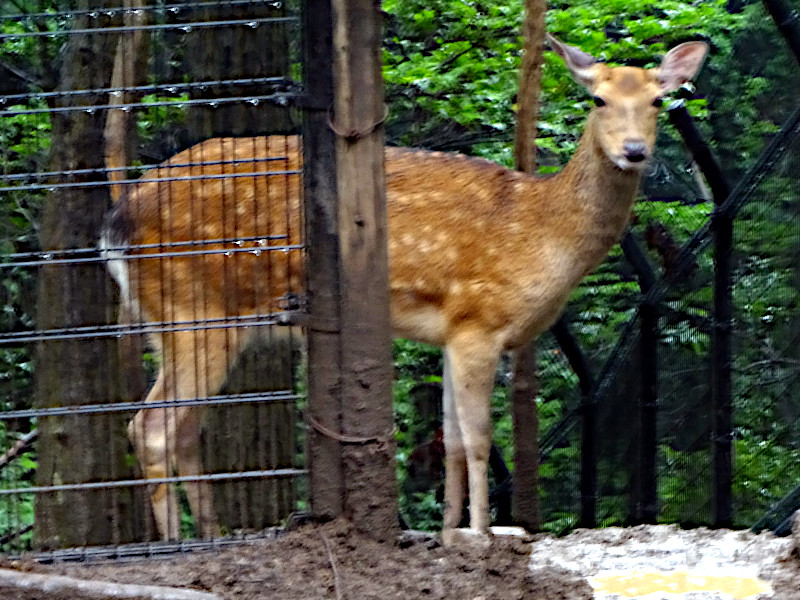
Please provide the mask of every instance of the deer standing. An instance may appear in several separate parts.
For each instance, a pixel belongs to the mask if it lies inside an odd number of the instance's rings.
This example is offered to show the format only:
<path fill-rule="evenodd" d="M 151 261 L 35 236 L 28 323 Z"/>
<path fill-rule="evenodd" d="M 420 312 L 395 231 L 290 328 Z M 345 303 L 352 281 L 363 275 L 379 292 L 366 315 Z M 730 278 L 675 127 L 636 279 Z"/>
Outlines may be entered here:
<path fill-rule="evenodd" d="M 443 540 L 450 542 L 466 532 L 483 535 L 489 527 L 487 464 L 491 443 L 490 396 L 500 353 L 520 347 L 553 324 L 579 280 L 601 263 L 626 227 L 645 164 L 653 152 L 661 97 L 694 77 L 708 49 L 703 42 L 686 42 L 669 51 L 658 68 L 610 67 L 550 36 L 549 43 L 595 100 L 577 151 L 564 170 L 544 180 L 464 155 L 388 147 L 385 156 L 389 226 L 391 310 L 394 335 L 442 346 L 444 353 L 444 439 L 447 459 Z M 146 173 L 138 184 L 131 186 L 109 214 L 101 243 L 125 301 L 141 309 L 143 317 L 160 323 L 214 320 L 217 324 L 278 310 L 279 299 L 302 290 L 302 254 L 298 251 L 275 252 L 275 246 L 293 247 L 301 242 L 300 176 L 279 173 L 301 169 L 298 138 L 211 139 L 184 151 Z M 254 337 L 253 328 L 161 332 L 163 363 L 147 402 L 214 395 L 222 387 L 232 361 Z M 201 416 L 195 407 L 138 411 L 128 430 L 146 478 L 201 473 L 198 446 Z M 176 497 L 162 484 L 154 486 L 151 496 L 159 532 L 165 538 L 179 537 Z M 208 483 L 187 484 L 188 499 L 201 535 L 210 536 L 218 532 Z M 469 487 L 470 530 L 458 530 L 466 483 Z M 232 252 L 181 256 L 182 249 L 236 250 Z M 201 246 L 182 245 L 193 240 L 218 240 Z M 111 249 L 130 246 L 125 260 Z M 237 246 L 219 240 L 246 239 Z M 274 176 L 252 174 L 273 170 Z"/>

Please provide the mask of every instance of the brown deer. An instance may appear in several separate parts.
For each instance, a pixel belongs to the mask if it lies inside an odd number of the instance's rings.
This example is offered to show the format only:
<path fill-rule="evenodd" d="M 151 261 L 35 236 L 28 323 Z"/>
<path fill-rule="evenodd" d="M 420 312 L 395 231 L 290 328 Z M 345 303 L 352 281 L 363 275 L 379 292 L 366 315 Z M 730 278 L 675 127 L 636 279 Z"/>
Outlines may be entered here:
<path fill-rule="evenodd" d="M 550 36 L 549 42 L 594 100 L 578 149 L 566 167 L 554 177 L 542 179 L 463 155 L 404 148 L 387 148 L 385 156 L 389 226 L 391 310 L 394 335 L 440 345 L 444 351 L 444 439 L 447 458 L 443 539 L 448 543 L 466 533 L 486 534 L 489 524 L 487 467 L 492 435 L 489 401 L 499 354 L 527 343 L 556 320 L 573 288 L 606 257 L 627 224 L 643 170 L 653 151 L 661 97 L 691 79 L 701 66 L 708 48 L 703 42 L 686 42 L 669 51 L 658 68 L 610 67 Z M 302 289 L 301 219 L 299 145 L 297 138 L 264 137 L 243 139 L 212 139 L 192 147 L 151 170 L 126 191 L 109 215 L 101 243 L 125 301 L 138 307 L 145 318 L 159 323 L 213 321 L 215 327 L 243 317 L 275 312 L 283 298 Z M 210 328 L 193 331 L 167 331 L 159 334 L 163 363 L 147 402 L 210 396 L 219 391 L 236 356 L 251 342 L 257 328 Z M 140 411 L 128 428 L 141 466 L 147 478 L 201 473 L 198 445 L 200 413 L 192 407 Z M 165 538 L 178 538 L 178 515 L 174 497 L 163 484 L 154 486 L 151 496 L 159 532 Z M 201 535 L 218 533 L 207 483 L 187 485 L 188 498 Z M 458 530 L 467 483 L 469 487 L 470 530 Z M 228 252 L 182 255 L 183 251 L 200 248 Z M 111 249 L 128 246 L 125 260 Z M 191 240 L 210 240 L 202 246 L 191 246 Z M 237 246 L 223 240 L 242 239 Z"/>

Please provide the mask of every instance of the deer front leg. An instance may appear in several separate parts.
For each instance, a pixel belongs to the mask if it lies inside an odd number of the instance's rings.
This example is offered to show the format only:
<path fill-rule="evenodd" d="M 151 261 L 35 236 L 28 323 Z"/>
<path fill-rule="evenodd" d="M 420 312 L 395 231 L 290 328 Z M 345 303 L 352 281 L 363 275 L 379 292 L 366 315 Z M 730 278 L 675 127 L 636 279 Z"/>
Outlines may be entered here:
<path fill-rule="evenodd" d="M 463 472 L 465 460 L 469 490 L 470 533 L 482 536 L 488 532 L 489 524 L 488 462 L 491 445 L 492 429 L 490 414 L 490 401 L 499 350 L 485 335 L 476 333 L 460 336 L 449 343 L 445 351 L 446 361 L 445 390 L 450 386 L 450 393 L 445 395 L 445 425 L 449 424 L 451 432 L 451 447 L 446 444 L 447 470 L 451 469 L 450 452 L 453 447 L 456 472 L 446 476 L 446 508 L 443 538 L 445 543 L 455 541 L 458 536 L 455 529 L 460 519 L 461 502 L 463 498 Z M 452 433 L 457 425 L 459 437 L 454 444 Z"/>

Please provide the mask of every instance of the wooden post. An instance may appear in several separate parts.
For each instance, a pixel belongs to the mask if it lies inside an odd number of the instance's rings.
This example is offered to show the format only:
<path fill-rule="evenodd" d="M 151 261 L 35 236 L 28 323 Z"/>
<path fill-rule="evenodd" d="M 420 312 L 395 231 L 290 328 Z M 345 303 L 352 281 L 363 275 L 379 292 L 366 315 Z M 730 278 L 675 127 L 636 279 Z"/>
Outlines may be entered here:
<path fill-rule="evenodd" d="M 306 285 L 309 300 L 308 347 L 308 421 L 331 431 L 340 431 L 341 403 L 340 356 L 338 199 L 337 192 L 335 137 L 328 125 L 329 109 L 333 102 L 332 43 L 332 21 L 330 0 L 306 0 L 304 15 L 305 47 L 304 51 L 305 85 L 309 104 L 305 107 L 303 137 L 304 165 L 304 187 L 307 253 Z M 316 517 L 329 518 L 342 514 L 344 507 L 344 482 L 342 470 L 342 447 L 336 440 L 313 427 L 307 427 L 307 463 L 309 470 L 309 492 L 312 512 Z"/>
<path fill-rule="evenodd" d="M 343 467 L 345 486 L 345 513 L 358 528 L 380 539 L 389 539 L 397 533 L 397 492 L 391 394 L 392 369 L 390 335 L 387 233 L 384 169 L 384 110 L 380 54 L 381 22 L 379 5 L 373 0 L 333 0 L 334 113 L 332 127 L 337 135 L 336 145 L 339 210 L 342 389 L 342 432 L 348 439 L 343 448 Z"/>
<path fill-rule="evenodd" d="M 536 399 L 539 389 L 537 372 L 536 343 L 532 342 L 514 353 L 514 369 L 512 393 L 512 418 L 514 434 L 514 465 L 512 493 L 512 520 L 532 532 L 541 529 L 541 520 L 539 494 L 540 483 L 538 470 L 540 461 L 539 444 L 539 417 Z"/>
<path fill-rule="evenodd" d="M 538 530 L 541 526 L 539 494 L 539 424 L 538 411 L 535 401 L 539 386 L 536 370 L 536 346 L 534 341 L 529 346 L 515 351 L 512 397 L 512 412 L 514 431 L 514 479 L 512 491 L 512 513 L 514 521 L 530 530 Z M 536 156 L 535 145 L 539 108 L 539 95 L 541 91 L 541 71 L 545 22 L 546 3 L 542 0 L 526 0 L 526 17 L 523 25 L 524 51 L 519 78 L 518 103 L 515 150 L 516 169 L 529 173 L 536 173 Z"/>

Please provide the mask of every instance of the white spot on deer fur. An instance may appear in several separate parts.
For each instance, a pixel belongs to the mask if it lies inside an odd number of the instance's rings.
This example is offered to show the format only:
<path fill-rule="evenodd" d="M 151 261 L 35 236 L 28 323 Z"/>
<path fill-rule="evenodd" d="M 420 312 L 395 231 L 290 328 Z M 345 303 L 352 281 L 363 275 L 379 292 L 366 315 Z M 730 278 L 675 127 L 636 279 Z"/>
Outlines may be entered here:
<path fill-rule="evenodd" d="M 412 246 L 414 243 L 414 238 L 412 235 L 408 234 L 403 234 L 405 235 L 402 235 L 400 240 L 403 245 L 406 246 Z"/>

